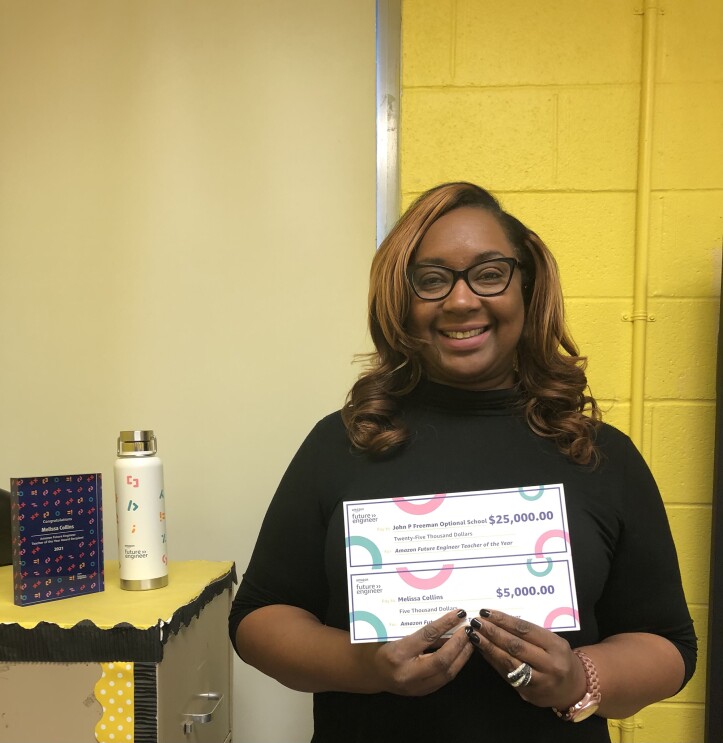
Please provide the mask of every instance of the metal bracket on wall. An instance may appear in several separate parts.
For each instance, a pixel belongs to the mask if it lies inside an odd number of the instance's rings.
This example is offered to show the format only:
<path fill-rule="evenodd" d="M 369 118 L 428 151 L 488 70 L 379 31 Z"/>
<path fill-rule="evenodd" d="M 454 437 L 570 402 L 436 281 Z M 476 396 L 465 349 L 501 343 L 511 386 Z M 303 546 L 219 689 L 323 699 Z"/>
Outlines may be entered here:
<path fill-rule="evenodd" d="M 620 720 L 609 720 L 608 723 L 609 727 L 617 728 L 621 731 L 621 735 L 630 734 L 636 729 L 641 729 L 644 727 L 643 723 L 634 717 Z"/>
<path fill-rule="evenodd" d="M 655 322 L 656 320 L 655 315 L 650 315 L 646 313 L 633 313 L 631 314 L 622 314 L 621 320 L 625 322 L 634 322 L 638 321 L 643 320 L 647 322 Z"/>
<path fill-rule="evenodd" d="M 636 15 L 644 15 L 646 11 L 646 8 L 636 8 L 632 11 Z M 657 8 L 658 14 L 659 15 L 664 15 L 666 11 L 662 8 Z M 649 9 L 651 9 L 655 10 L 656 8 L 654 6 Z"/>

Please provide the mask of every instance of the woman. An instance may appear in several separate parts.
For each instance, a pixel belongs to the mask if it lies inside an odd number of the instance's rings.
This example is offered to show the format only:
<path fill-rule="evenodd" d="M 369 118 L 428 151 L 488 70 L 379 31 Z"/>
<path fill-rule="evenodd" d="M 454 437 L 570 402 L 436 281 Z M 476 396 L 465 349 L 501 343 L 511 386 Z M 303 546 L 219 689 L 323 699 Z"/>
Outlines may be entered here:
<path fill-rule="evenodd" d="M 662 503 L 650 472 L 626 435 L 600 422 L 597 404 L 586 392 L 584 361 L 564 327 L 562 297 L 555 261 L 540 239 L 503 210 L 489 193 L 470 183 L 449 183 L 426 192 L 409 208 L 373 257 L 368 320 L 375 347 L 370 366 L 353 387 L 343 410 L 320 421 L 294 457 L 270 506 L 230 617 L 230 635 L 241 658 L 293 689 L 314 692 L 315 742 L 453 741 L 609 741 L 605 718 L 622 718 L 681 689 L 695 670 L 696 640 L 683 595 L 676 555 Z M 350 644 L 342 501 L 527 486 L 563 482 L 577 590 L 580 631 L 556 633 L 487 607 L 445 641 L 443 636 L 458 627 L 467 607 L 449 612 L 402 639 L 384 643 Z"/>

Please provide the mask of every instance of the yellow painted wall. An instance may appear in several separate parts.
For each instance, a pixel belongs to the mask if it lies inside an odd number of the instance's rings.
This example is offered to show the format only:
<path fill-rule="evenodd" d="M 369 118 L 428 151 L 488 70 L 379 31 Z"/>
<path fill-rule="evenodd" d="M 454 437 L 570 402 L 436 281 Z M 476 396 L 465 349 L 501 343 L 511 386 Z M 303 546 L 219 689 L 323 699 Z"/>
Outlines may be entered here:
<path fill-rule="evenodd" d="M 421 191 L 441 181 L 467 179 L 487 187 L 499 196 L 505 207 L 542 235 L 559 260 L 571 329 L 584 354 L 590 356 L 589 379 L 593 393 L 607 410 L 607 421 L 629 431 L 632 325 L 621 318 L 632 311 L 643 2 L 636 0 L 554 0 L 403 0 L 401 160 L 402 203 L 406 205 Z M 701 643 L 699 669 L 691 683 L 675 699 L 644 710 L 636 717 L 635 743 L 699 743 L 703 739 L 709 555 L 717 322 L 721 272 L 723 117 L 721 89 L 723 12 L 719 0 L 659 0 L 653 145 L 648 308 L 655 321 L 648 324 L 643 451 L 660 485 L 677 543 L 686 592 Z"/>

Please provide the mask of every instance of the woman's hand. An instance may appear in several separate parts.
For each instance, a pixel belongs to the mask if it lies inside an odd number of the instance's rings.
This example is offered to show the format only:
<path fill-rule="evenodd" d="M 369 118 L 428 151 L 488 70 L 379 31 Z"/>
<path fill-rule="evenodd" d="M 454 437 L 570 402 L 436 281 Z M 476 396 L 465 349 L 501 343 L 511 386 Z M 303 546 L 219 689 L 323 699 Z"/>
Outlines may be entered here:
<path fill-rule="evenodd" d="M 306 692 L 336 691 L 368 694 L 386 691 L 402 695 L 417 696 L 428 694 L 451 682 L 474 652 L 462 628 L 446 641 L 444 636 L 460 624 L 467 614 L 462 611 L 452 611 L 400 640 L 383 643 L 351 643 L 349 632 L 322 624 L 316 616 L 300 608 L 287 605 L 271 605 L 254 610 L 239 624 L 236 635 L 236 649 L 245 661 L 290 688 Z"/>
<path fill-rule="evenodd" d="M 524 620 L 496 611 L 481 610 L 480 617 L 471 620 L 468 634 L 470 641 L 508 684 L 508 674 L 524 663 L 530 664 L 531 672 L 529 683 L 515 687 L 521 697 L 532 704 L 564 710 L 577 703 L 585 694 L 587 685 L 583 666 L 566 641 L 555 634 Z M 680 652 L 668 639 L 649 633 L 622 633 L 605 638 L 596 644 L 579 648 L 591 658 L 597 669 L 602 700 L 596 714 L 602 717 L 621 719 L 632 715 L 644 707 L 674 695 L 679 689 L 684 677 L 685 668 Z"/>
<path fill-rule="evenodd" d="M 526 662 L 531 669 L 530 681 L 515 688 L 523 699 L 537 706 L 566 709 L 581 699 L 587 690 L 584 668 L 567 641 L 550 631 L 524 620 L 496 611 L 481 610 L 480 616 L 471 620 L 467 632 L 470 641 L 506 682 L 511 683 L 507 676 Z"/>
<path fill-rule="evenodd" d="M 464 629 L 460 628 L 445 642 L 442 637 L 460 624 L 467 614 L 462 610 L 450 612 L 402 639 L 376 645 L 367 644 L 363 646 L 366 659 L 384 691 L 406 696 L 422 696 L 434 692 L 454 679 L 474 651 L 467 639 Z"/>

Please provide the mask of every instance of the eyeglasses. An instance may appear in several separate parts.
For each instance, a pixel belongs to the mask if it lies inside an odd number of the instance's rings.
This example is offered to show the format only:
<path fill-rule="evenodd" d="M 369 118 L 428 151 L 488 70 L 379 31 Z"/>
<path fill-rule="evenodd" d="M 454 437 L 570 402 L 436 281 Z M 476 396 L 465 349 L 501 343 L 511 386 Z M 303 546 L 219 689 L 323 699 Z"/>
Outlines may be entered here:
<path fill-rule="evenodd" d="M 472 292 L 478 296 L 489 297 L 501 294 L 507 289 L 511 281 L 515 267 L 520 265 L 516 258 L 499 258 L 481 262 L 461 271 L 457 271 L 444 266 L 425 264 L 418 264 L 409 266 L 406 273 L 414 293 L 421 299 L 427 301 L 435 301 L 444 299 L 451 293 L 458 280 L 463 279 Z"/>

